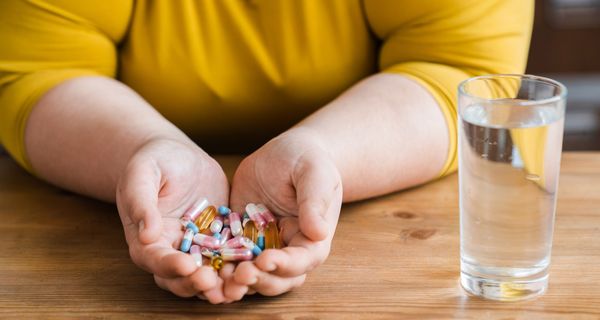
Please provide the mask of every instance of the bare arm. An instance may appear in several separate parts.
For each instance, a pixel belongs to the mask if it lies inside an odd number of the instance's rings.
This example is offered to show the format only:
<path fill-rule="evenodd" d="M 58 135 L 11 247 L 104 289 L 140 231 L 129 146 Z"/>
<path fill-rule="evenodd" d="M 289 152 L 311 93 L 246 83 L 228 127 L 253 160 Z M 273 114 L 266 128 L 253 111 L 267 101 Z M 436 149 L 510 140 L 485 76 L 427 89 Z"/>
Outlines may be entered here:
<path fill-rule="evenodd" d="M 124 85 L 112 79 L 99 77 L 87 77 L 70 80 L 50 90 L 35 106 L 28 120 L 25 139 L 27 152 L 35 172 L 46 180 L 61 187 L 107 201 L 114 202 L 117 180 L 135 151 L 148 141 L 158 138 L 166 138 L 184 141 L 190 141 L 186 136 L 157 112 L 135 92 Z"/>
<path fill-rule="evenodd" d="M 354 86 L 332 102 L 297 125 L 295 129 L 308 128 L 317 133 L 331 154 L 340 173 L 344 190 L 344 201 L 358 200 L 391 192 L 426 182 L 439 174 L 447 157 L 449 134 L 442 112 L 433 97 L 420 85 L 411 79 L 395 74 L 379 74 L 368 78 Z"/>

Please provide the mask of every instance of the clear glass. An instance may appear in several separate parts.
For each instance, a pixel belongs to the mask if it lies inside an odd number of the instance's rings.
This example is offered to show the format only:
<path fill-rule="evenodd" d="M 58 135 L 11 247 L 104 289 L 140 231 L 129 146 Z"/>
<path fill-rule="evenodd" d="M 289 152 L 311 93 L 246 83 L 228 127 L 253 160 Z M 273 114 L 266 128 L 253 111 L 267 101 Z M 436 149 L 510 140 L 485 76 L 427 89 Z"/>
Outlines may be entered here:
<path fill-rule="evenodd" d="M 543 294 L 547 289 L 562 144 L 565 104 L 567 90 L 562 84 L 549 79 L 528 75 L 489 75 L 469 79 L 460 84 L 458 105 L 460 210 L 461 260 L 461 286 L 470 293 L 488 299 L 507 301 L 523 300 Z"/>

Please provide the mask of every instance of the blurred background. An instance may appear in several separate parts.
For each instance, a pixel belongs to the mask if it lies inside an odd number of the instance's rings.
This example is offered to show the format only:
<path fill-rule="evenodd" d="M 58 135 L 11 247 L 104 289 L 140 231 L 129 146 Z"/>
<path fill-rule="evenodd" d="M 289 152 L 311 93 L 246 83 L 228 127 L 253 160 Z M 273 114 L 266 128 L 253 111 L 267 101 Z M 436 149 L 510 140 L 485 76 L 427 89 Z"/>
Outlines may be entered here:
<path fill-rule="evenodd" d="M 565 84 L 568 89 L 567 114 L 565 120 L 564 150 L 600 150 L 600 0 L 536 0 L 536 13 L 528 63 L 527 73 L 549 77 Z"/>

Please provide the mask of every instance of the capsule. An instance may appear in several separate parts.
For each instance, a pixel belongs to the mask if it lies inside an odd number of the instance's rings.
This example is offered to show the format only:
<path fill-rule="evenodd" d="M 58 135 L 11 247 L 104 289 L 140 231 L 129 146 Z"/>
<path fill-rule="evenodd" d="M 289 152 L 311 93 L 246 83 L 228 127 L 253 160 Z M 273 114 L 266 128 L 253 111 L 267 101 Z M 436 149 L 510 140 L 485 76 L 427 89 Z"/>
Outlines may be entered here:
<path fill-rule="evenodd" d="M 222 240 L 221 238 L 221 234 L 218 232 L 214 233 L 211 235 L 216 239 L 220 241 Z"/>
<path fill-rule="evenodd" d="M 196 245 L 192 245 L 189 251 L 195 262 L 198 267 L 201 267 L 203 263 L 202 255 L 200 246 Z"/>
<path fill-rule="evenodd" d="M 213 206 L 207 206 L 201 213 L 197 218 L 195 221 L 195 223 L 201 231 L 205 229 L 208 229 L 211 224 L 216 216 L 217 216 L 217 211 L 215 207 Z"/>
<path fill-rule="evenodd" d="M 262 252 L 262 250 L 253 242 L 249 239 L 245 237 L 243 237 L 241 241 L 242 245 L 246 248 L 251 250 L 254 255 L 257 256 L 261 254 Z"/>
<path fill-rule="evenodd" d="M 265 205 L 261 204 L 257 204 L 256 206 L 259 212 L 259 213 L 267 223 L 276 221 L 276 219 L 274 215 L 267 209 Z"/>
<path fill-rule="evenodd" d="M 223 216 L 227 216 L 231 211 L 228 207 L 224 206 L 219 206 L 218 209 L 218 213 Z"/>
<path fill-rule="evenodd" d="M 185 233 L 180 246 L 180 250 L 183 252 L 188 252 L 192 243 L 192 241 L 194 237 L 194 231 L 191 229 L 187 229 Z"/>
<path fill-rule="evenodd" d="M 250 239 L 252 242 L 256 242 L 258 238 L 258 230 L 255 225 L 254 221 L 250 221 L 244 226 L 243 231 L 243 236 Z"/>
<path fill-rule="evenodd" d="M 220 246 L 220 241 L 217 239 L 211 236 L 206 235 L 201 233 L 199 233 L 193 236 L 193 243 L 198 245 L 204 247 L 212 249 L 218 249 Z"/>
<path fill-rule="evenodd" d="M 252 260 L 253 256 L 253 252 L 249 249 L 245 248 L 241 249 L 227 248 L 223 249 L 221 249 L 220 252 L 221 256 L 224 261 L 241 261 Z"/>
<path fill-rule="evenodd" d="M 211 258 L 211 265 L 214 269 L 218 271 L 219 270 L 223 267 L 223 259 L 219 256 L 216 255 Z"/>
<path fill-rule="evenodd" d="M 191 229 L 195 232 L 193 233 L 198 233 L 199 231 L 198 227 L 190 220 L 184 219 L 183 218 L 179 220 L 184 229 Z"/>
<path fill-rule="evenodd" d="M 263 250 L 265 249 L 265 237 L 263 231 L 259 231 L 258 236 L 256 243 L 258 246 L 259 247 Z"/>
<path fill-rule="evenodd" d="M 184 213 L 183 218 L 190 221 L 195 221 L 202 212 L 209 206 L 209 202 L 206 198 L 202 198 L 194 203 L 188 210 Z"/>
<path fill-rule="evenodd" d="M 210 229 L 212 233 L 217 233 L 221 232 L 224 223 L 223 222 L 223 218 L 220 216 L 216 216 L 210 225 Z"/>
<path fill-rule="evenodd" d="M 262 216 L 259 212 L 258 208 L 255 204 L 251 203 L 246 206 L 246 212 L 251 220 L 254 221 L 255 224 L 258 229 L 262 229 L 266 222 Z"/>
<path fill-rule="evenodd" d="M 238 248 L 243 247 L 242 241 L 243 237 L 241 236 L 237 236 L 229 240 L 225 243 L 223 247 L 228 248 Z"/>
<path fill-rule="evenodd" d="M 213 258 L 211 257 L 215 256 L 215 251 L 205 247 L 201 247 L 201 254 L 206 257 L 209 258 Z"/>
<path fill-rule="evenodd" d="M 242 224 L 241 223 L 239 214 L 235 212 L 231 212 L 229 215 L 230 226 L 233 236 L 239 236 L 243 234 Z"/>
<path fill-rule="evenodd" d="M 223 229 L 220 234 L 220 245 L 223 246 L 231 237 L 231 229 L 229 228 L 223 228 Z"/>
<path fill-rule="evenodd" d="M 264 232 L 265 238 L 265 249 L 280 249 L 282 246 L 278 228 L 276 221 L 272 221 L 267 224 L 267 225 Z"/>

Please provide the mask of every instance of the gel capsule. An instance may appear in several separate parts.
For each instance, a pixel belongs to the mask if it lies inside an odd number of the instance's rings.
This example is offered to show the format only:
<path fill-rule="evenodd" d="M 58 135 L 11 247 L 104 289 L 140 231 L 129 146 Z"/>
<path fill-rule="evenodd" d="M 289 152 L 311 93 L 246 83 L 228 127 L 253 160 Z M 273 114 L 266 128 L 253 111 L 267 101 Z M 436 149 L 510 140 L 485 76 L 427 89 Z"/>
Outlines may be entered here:
<path fill-rule="evenodd" d="M 226 216 L 226 215 L 230 214 L 231 210 L 228 207 L 224 206 L 219 206 L 218 211 L 218 213 L 222 215 L 222 216 Z"/>
<path fill-rule="evenodd" d="M 189 251 L 195 262 L 198 267 L 201 267 L 203 263 L 202 257 L 201 250 L 200 246 L 196 245 L 192 245 Z"/>
<path fill-rule="evenodd" d="M 187 229 L 185 233 L 180 246 L 180 250 L 183 252 L 188 252 L 192 243 L 192 240 L 194 236 L 194 231 L 190 229 Z"/>
<path fill-rule="evenodd" d="M 261 254 L 262 252 L 262 250 L 253 242 L 249 239 L 245 237 L 243 238 L 242 238 L 241 242 L 244 247 L 251 250 L 254 255 L 257 256 Z"/>
<path fill-rule="evenodd" d="M 192 221 L 195 221 L 200 214 L 209 206 L 209 202 L 206 198 L 202 198 L 194 203 L 184 214 L 183 217 L 184 219 Z"/>
<path fill-rule="evenodd" d="M 231 237 L 231 232 L 230 228 L 223 228 L 223 229 L 220 234 L 220 245 L 223 246 Z"/>
<path fill-rule="evenodd" d="M 221 256 L 224 261 L 241 261 L 252 260 L 253 256 L 253 254 L 251 250 L 246 248 L 242 249 L 226 248 L 227 249 L 222 249 L 220 250 Z"/>
<path fill-rule="evenodd" d="M 223 218 L 220 216 L 216 216 L 212 222 L 211 221 L 210 228 L 211 232 L 216 233 L 222 232 L 221 231 L 223 227 Z"/>
<path fill-rule="evenodd" d="M 250 221 L 244 226 L 243 231 L 243 236 L 250 239 L 252 242 L 256 242 L 258 238 L 258 230 L 255 225 L 254 221 Z"/>
<path fill-rule="evenodd" d="M 195 223 L 201 231 L 205 229 L 208 229 L 211 224 L 216 216 L 217 216 L 217 211 L 215 207 L 213 206 L 208 206 L 203 210 L 195 221 Z"/>
<path fill-rule="evenodd" d="M 235 236 L 239 236 L 243 234 L 242 224 L 241 223 L 239 214 L 235 212 L 231 212 L 229 215 L 230 226 L 232 234 Z"/>
<path fill-rule="evenodd" d="M 258 229 L 262 229 L 266 222 L 262 216 L 259 212 L 258 208 L 255 204 L 251 203 L 246 206 L 246 212 L 251 220 L 255 222 L 255 224 Z"/>
<path fill-rule="evenodd" d="M 272 221 L 267 224 L 267 225 L 264 232 L 265 236 L 265 249 L 280 249 L 282 246 L 278 228 L 276 221 Z"/>
<path fill-rule="evenodd" d="M 212 249 L 218 249 L 220 246 L 220 241 L 217 239 L 211 236 L 206 235 L 201 233 L 199 233 L 193 236 L 193 243 L 198 245 L 204 247 Z"/>
<path fill-rule="evenodd" d="M 223 260 L 220 256 L 216 256 L 216 255 L 211 258 L 211 264 L 214 269 L 218 271 L 219 270 L 223 267 Z"/>

